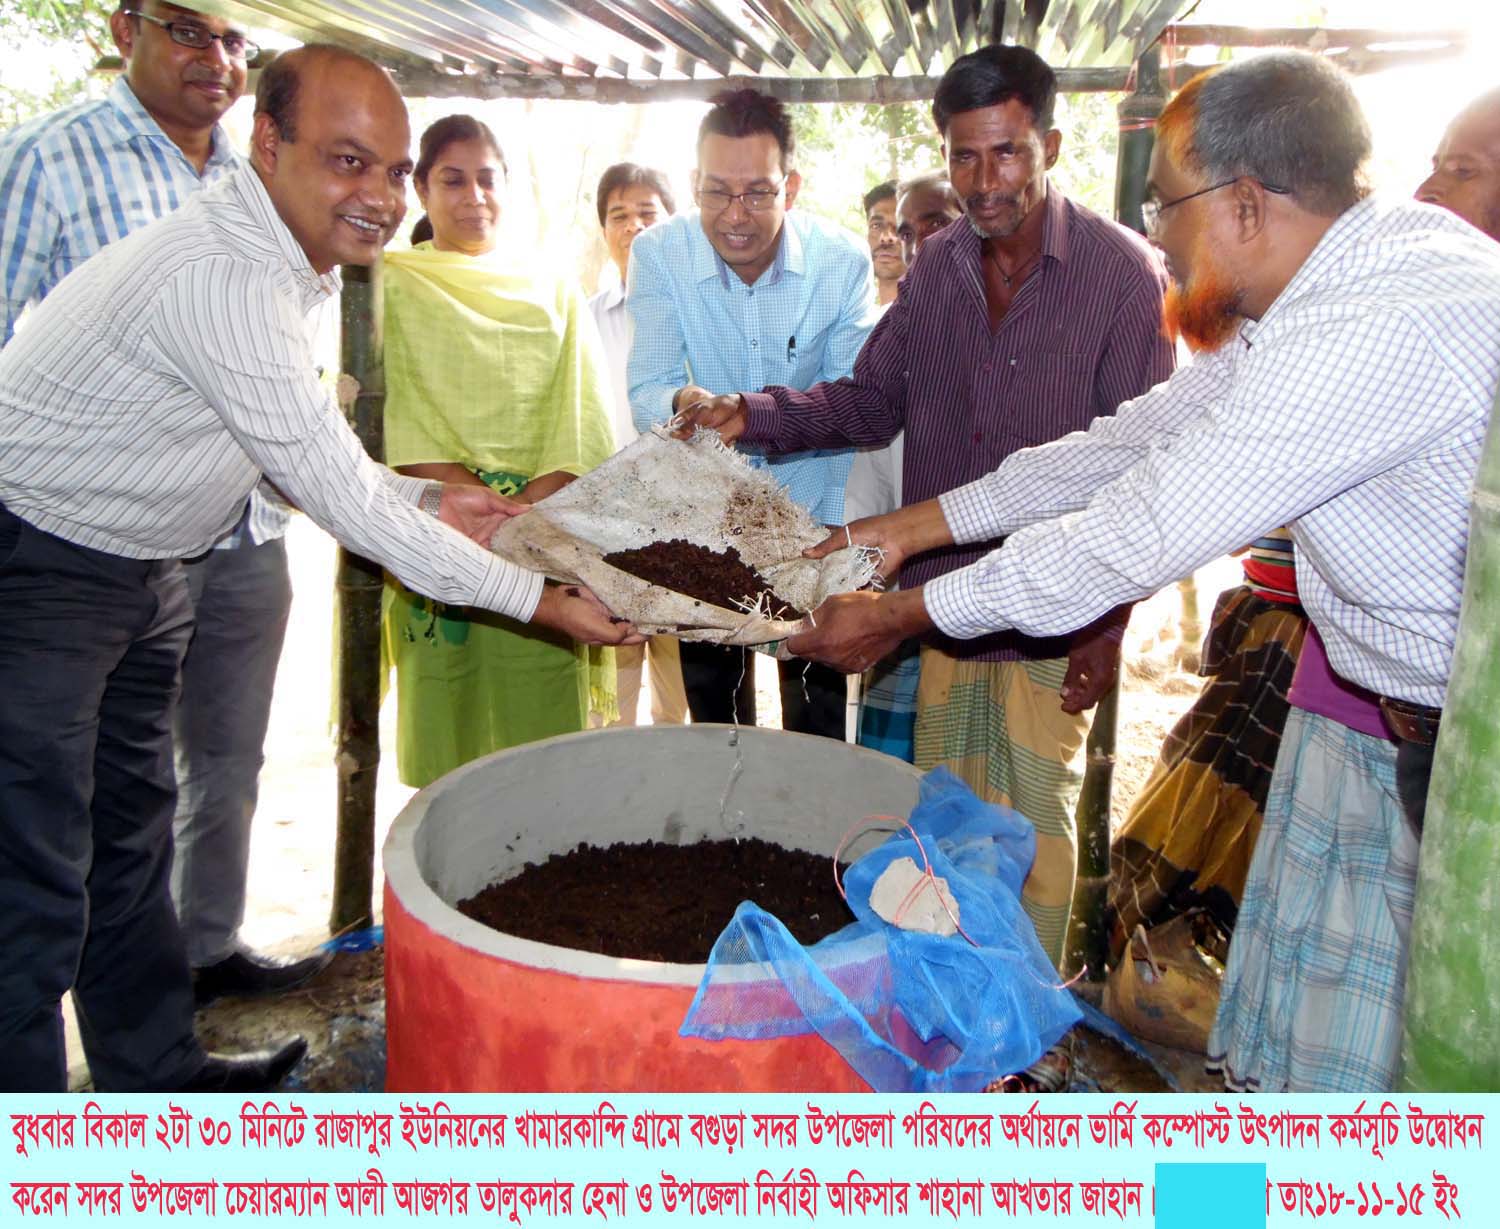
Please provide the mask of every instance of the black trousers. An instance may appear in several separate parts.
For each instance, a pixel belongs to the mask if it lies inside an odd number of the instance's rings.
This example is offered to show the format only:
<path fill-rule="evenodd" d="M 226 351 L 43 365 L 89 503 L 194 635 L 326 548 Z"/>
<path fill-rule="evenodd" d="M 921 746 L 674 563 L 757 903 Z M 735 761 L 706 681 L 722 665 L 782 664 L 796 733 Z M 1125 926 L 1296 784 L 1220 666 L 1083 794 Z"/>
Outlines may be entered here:
<path fill-rule="evenodd" d="M 6 634 L 0 638 L 0 1091 L 64 1091 L 66 1060 L 60 999 L 71 987 L 94 1083 L 102 1091 L 169 1090 L 188 1079 L 205 1060 L 193 1033 L 193 1001 L 186 953 L 169 893 L 174 786 L 171 723 L 181 663 L 193 620 L 181 564 L 124 559 L 72 544 L 27 523 L 0 506 L 0 608 L 6 613 Z"/>
<path fill-rule="evenodd" d="M 755 724 L 756 714 L 752 663 L 745 648 L 683 641 L 679 648 L 688 708 L 694 722 Z M 844 740 L 846 717 L 846 677 L 829 667 L 801 661 L 778 662 L 783 729 Z"/>

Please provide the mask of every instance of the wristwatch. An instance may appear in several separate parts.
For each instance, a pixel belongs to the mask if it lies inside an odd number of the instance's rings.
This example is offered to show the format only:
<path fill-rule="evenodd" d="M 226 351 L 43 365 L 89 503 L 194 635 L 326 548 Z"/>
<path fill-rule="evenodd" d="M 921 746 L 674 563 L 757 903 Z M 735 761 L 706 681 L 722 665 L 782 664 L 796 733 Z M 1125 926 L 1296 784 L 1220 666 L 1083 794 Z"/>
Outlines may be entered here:
<path fill-rule="evenodd" d="M 440 515 L 443 487 L 441 482 L 434 481 L 429 483 L 421 495 L 418 504 L 419 509 L 435 518 Z"/>

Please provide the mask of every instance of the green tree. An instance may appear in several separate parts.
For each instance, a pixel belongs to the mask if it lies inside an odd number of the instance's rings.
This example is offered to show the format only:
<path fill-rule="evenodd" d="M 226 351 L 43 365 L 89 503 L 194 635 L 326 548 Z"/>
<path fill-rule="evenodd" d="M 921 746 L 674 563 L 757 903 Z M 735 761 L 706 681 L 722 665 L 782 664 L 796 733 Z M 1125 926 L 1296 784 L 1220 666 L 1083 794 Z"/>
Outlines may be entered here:
<path fill-rule="evenodd" d="M 115 51 L 108 27 L 108 16 L 116 6 L 108 0 L 82 0 L 69 4 L 59 0 L 0 0 L 0 43 L 7 66 L 0 76 L 0 128 L 6 128 L 90 95 L 89 69 L 99 58 Z M 22 65 L 32 69 L 23 74 Z"/>
<path fill-rule="evenodd" d="M 798 164 L 805 183 L 799 205 L 837 223 L 862 233 L 865 226 L 860 197 L 870 188 L 889 179 L 901 179 L 942 166 L 938 139 L 926 104 L 799 104 L 789 107 L 798 141 Z"/>
<path fill-rule="evenodd" d="M 875 104 L 800 104 L 790 107 L 798 140 L 798 162 L 805 183 L 798 205 L 859 233 L 865 229 L 860 197 L 870 188 L 890 178 L 899 180 L 943 167 L 941 144 L 927 104 L 906 103 L 883 106 Z M 1060 189 L 1080 203 L 1109 217 L 1113 204 L 1118 123 L 1116 113 L 1118 94 L 1060 94 L 1055 121 L 1064 138 L 1061 156 L 1052 176 Z"/>

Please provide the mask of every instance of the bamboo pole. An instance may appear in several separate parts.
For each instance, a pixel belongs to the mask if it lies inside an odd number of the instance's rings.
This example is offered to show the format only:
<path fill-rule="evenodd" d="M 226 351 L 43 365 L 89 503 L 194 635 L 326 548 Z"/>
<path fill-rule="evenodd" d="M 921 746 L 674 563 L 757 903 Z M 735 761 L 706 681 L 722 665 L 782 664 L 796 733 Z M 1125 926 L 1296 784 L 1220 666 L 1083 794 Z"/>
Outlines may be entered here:
<path fill-rule="evenodd" d="M 1500 945 L 1495 940 L 1500 931 L 1500 723 L 1496 716 L 1496 699 L 1500 694 L 1500 434 L 1492 415 L 1472 498 L 1464 588 L 1458 630 L 1426 810 L 1404 1006 L 1403 1083 L 1407 1090 L 1457 1092 L 1500 1091 Z"/>
<path fill-rule="evenodd" d="M 1076 813 L 1078 832 L 1077 875 L 1064 951 L 1063 971 L 1068 977 L 1084 973 L 1079 990 L 1093 998 L 1104 982 L 1108 938 L 1104 922 L 1108 886 L 1111 836 L 1110 814 L 1118 719 L 1118 685 L 1105 694 L 1097 704 L 1086 743 L 1086 765 Z"/>
<path fill-rule="evenodd" d="M 339 648 L 338 652 L 337 819 L 331 931 L 368 926 L 373 918 L 375 796 L 379 758 L 380 649 L 379 645 L 383 576 L 380 566 L 340 547 L 336 578 Z M 369 267 L 344 266 L 341 305 L 341 367 L 359 385 L 350 416 L 352 426 L 371 456 L 382 459 L 384 395 L 380 264 Z"/>
<path fill-rule="evenodd" d="M 1086 766 L 1076 814 L 1078 833 L 1077 876 L 1064 952 L 1063 971 L 1070 976 L 1084 972 L 1083 989 L 1097 994 L 1104 980 L 1108 941 L 1105 918 L 1109 872 L 1111 801 L 1118 722 L 1118 686 L 1103 697 L 1097 705 L 1086 744 Z M 1141 205 L 1144 200 L 1154 134 L 1151 126 L 1165 104 L 1160 78 L 1160 54 L 1154 47 L 1137 61 L 1135 90 L 1118 104 L 1120 127 L 1117 156 L 1116 218 L 1124 224 L 1143 232 Z"/>

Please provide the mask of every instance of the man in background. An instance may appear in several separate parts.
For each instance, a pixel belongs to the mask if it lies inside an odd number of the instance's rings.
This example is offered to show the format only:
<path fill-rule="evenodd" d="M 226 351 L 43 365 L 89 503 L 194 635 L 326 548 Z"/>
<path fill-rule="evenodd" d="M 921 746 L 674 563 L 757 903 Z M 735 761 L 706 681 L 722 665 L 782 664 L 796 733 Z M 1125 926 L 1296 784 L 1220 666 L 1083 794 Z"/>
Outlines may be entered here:
<path fill-rule="evenodd" d="M 1471 102 L 1449 125 L 1433 158 L 1433 173 L 1418 187 L 1417 200 L 1445 207 L 1495 239 L 1500 240 L 1500 89 L 1488 92 Z"/>
<path fill-rule="evenodd" d="M 675 200 L 665 173 L 624 161 L 605 168 L 598 185 L 596 203 L 602 233 L 619 281 L 604 287 L 589 302 L 608 357 L 615 407 L 614 423 L 616 448 L 624 448 L 639 436 L 631 412 L 626 370 L 635 330 L 624 300 L 632 241 L 643 231 L 675 214 Z M 620 725 L 635 726 L 644 666 L 649 663 L 652 724 L 684 724 L 689 716 L 676 637 L 656 635 L 643 645 L 618 647 L 615 652 Z"/>
<path fill-rule="evenodd" d="M 953 189 L 946 172 L 934 172 L 908 179 L 899 188 L 897 206 L 898 235 L 906 265 L 910 266 L 921 244 L 963 215 L 962 203 Z"/>
<path fill-rule="evenodd" d="M 863 203 L 867 226 L 867 236 L 875 280 L 877 305 L 883 307 L 894 301 L 898 283 L 906 268 L 906 263 L 897 234 L 897 183 L 893 180 L 878 185 L 864 194 Z"/>
<path fill-rule="evenodd" d="M 793 207 L 803 182 L 795 166 L 795 139 L 790 118 L 778 101 L 751 89 L 718 94 L 700 126 L 693 184 L 698 211 L 672 219 L 638 235 L 632 247 L 627 304 L 637 327 L 628 370 L 635 425 L 642 430 L 671 418 L 676 411 L 718 392 L 775 382 L 801 388 L 848 375 L 871 326 L 874 300 L 869 255 L 855 238 Z M 753 672 L 742 648 L 684 642 L 679 651 L 693 721 L 754 723 Z M 820 524 L 842 524 L 844 491 L 852 454 L 848 446 L 752 454 Z M 845 735 L 847 685 L 842 675 L 825 667 L 779 662 L 783 728 L 841 739 Z"/>

